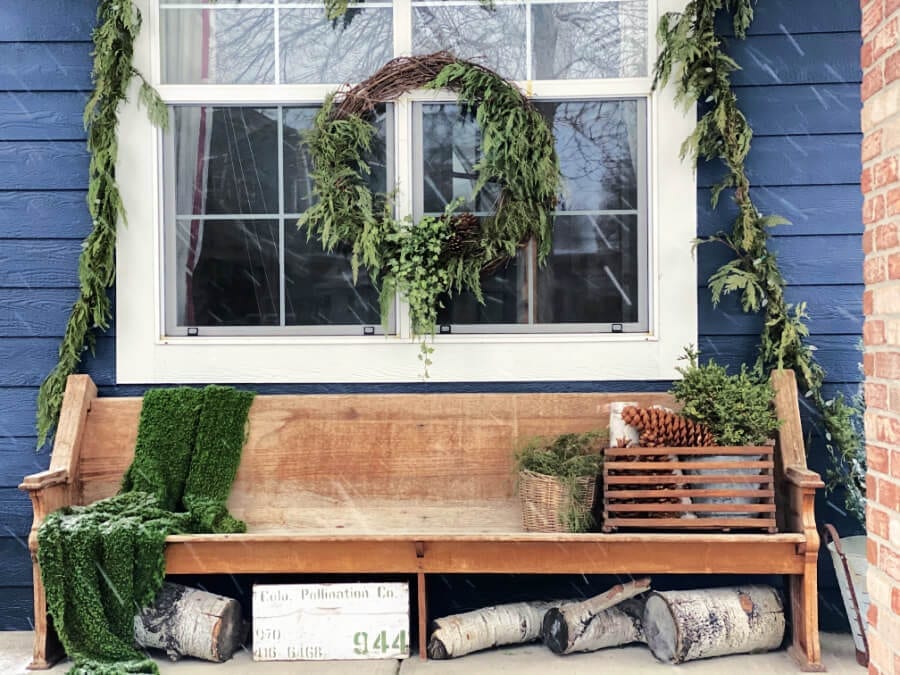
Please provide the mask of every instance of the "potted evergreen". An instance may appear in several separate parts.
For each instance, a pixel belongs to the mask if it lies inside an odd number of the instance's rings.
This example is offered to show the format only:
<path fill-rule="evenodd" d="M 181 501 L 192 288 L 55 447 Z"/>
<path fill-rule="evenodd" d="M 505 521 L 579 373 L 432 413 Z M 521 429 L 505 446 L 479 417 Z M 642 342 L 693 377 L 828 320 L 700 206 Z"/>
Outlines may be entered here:
<path fill-rule="evenodd" d="M 567 433 L 551 438 L 538 437 L 530 440 L 516 455 L 516 464 L 518 471 L 518 489 L 522 507 L 523 524 L 526 531 L 551 532 L 586 532 L 594 525 L 593 508 L 595 499 L 597 478 L 603 463 L 603 450 L 607 436 L 604 432 L 593 431 L 581 433 Z"/>

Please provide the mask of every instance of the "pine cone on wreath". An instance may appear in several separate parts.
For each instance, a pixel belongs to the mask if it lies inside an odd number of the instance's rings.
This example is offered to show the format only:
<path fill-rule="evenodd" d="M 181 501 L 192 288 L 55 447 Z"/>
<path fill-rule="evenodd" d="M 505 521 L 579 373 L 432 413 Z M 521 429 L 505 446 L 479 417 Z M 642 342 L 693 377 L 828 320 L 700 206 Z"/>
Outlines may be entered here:
<path fill-rule="evenodd" d="M 692 447 L 713 446 L 717 444 L 711 431 L 704 425 L 688 419 L 678 414 L 655 408 L 641 408 L 630 406 L 623 409 L 622 418 L 627 424 L 636 428 L 640 431 L 640 447 Z"/>
<path fill-rule="evenodd" d="M 445 254 L 451 257 L 463 255 L 479 245 L 481 226 L 478 217 L 470 213 L 466 212 L 452 216 L 451 223 L 452 234 L 445 244 L 444 249 Z"/>

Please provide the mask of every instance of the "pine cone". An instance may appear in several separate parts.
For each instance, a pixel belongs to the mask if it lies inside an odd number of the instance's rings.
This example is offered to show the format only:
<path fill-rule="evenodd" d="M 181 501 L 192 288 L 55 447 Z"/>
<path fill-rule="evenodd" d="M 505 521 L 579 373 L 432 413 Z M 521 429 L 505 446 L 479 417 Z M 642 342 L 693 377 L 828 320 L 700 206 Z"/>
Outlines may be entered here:
<path fill-rule="evenodd" d="M 640 431 L 640 446 L 645 447 L 690 447 L 713 446 L 717 444 L 711 431 L 705 425 L 694 422 L 678 414 L 655 408 L 641 408 L 630 406 L 622 410 L 622 418 L 627 424 L 636 428 Z"/>
<path fill-rule="evenodd" d="M 462 255 L 478 247 L 481 233 L 481 226 L 478 217 L 470 213 L 467 212 L 455 215 L 451 219 L 452 234 L 445 244 L 444 249 L 445 254 L 451 257 Z"/>

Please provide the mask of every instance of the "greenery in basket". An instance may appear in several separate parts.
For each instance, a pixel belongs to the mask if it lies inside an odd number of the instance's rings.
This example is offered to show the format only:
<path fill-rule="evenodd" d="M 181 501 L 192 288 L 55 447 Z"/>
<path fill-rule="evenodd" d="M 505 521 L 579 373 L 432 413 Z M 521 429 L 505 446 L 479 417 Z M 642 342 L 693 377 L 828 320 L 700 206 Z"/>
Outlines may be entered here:
<path fill-rule="evenodd" d="M 516 465 L 519 471 L 528 471 L 558 478 L 566 488 L 567 500 L 560 515 L 568 530 L 572 532 L 586 532 L 594 525 L 592 514 L 578 508 L 578 504 L 587 496 L 583 494 L 583 488 L 578 482 L 578 478 L 593 477 L 599 474 L 603 464 L 602 450 L 607 444 L 609 434 L 605 431 L 591 431 L 580 433 L 568 433 L 551 438 L 537 437 L 530 440 L 516 455 Z"/>
<path fill-rule="evenodd" d="M 698 362 L 699 352 L 687 347 L 683 359 L 688 362 L 688 366 L 677 368 L 683 379 L 674 383 L 671 392 L 682 405 L 682 415 L 709 428 L 720 445 L 759 445 L 765 443 L 780 424 L 772 405 L 774 391 L 768 380 L 762 379 L 756 370 L 749 370 L 743 364 L 739 373 L 729 376 L 726 368 L 711 360 L 700 366 Z"/>

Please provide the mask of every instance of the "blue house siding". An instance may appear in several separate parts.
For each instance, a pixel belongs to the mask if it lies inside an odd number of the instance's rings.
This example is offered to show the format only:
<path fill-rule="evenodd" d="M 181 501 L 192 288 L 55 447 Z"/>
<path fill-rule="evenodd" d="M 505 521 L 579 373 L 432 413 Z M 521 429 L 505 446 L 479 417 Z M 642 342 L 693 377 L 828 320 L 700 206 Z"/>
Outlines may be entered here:
<path fill-rule="evenodd" d="M 36 392 L 42 377 L 52 365 L 69 309 L 77 294 L 76 263 L 81 240 L 89 230 L 90 220 L 85 204 L 88 159 L 80 115 L 90 89 L 90 34 L 96 7 L 94 0 L 31 0 L 27 3 L 3 3 L 0 7 L 0 412 L 0 570 L 0 629 L 28 629 L 31 618 L 31 566 L 25 539 L 30 527 L 30 502 L 16 487 L 24 474 L 44 469 L 49 461 L 48 453 L 36 454 L 33 424 Z M 112 368 L 107 368 L 107 382 L 113 382 Z"/>
<path fill-rule="evenodd" d="M 84 202 L 88 161 L 80 115 L 90 87 L 90 31 L 94 20 L 95 0 L 34 0 L 0 5 L 0 570 L 0 629 L 27 629 L 31 613 L 31 568 L 25 544 L 32 513 L 27 498 L 15 488 L 23 475 L 46 468 L 49 453 L 33 453 L 36 387 L 52 365 L 77 288 L 76 265 L 81 242 L 91 224 Z M 859 188 L 859 10 L 855 3 L 822 3 L 815 0 L 760 0 L 750 38 L 734 44 L 731 51 L 745 69 L 735 76 L 739 97 L 756 133 L 749 164 L 759 208 L 786 216 L 795 224 L 774 230 L 774 245 L 789 283 L 788 298 L 809 302 L 810 326 L 820 359 L 829 372 L 828 389 L 854 392 L 859 381 L 857 344 L 862 322 L 861 198 Z M 704 279 L 728 257 L 710 244 L 699 249 L 700 346 L 706 354 L 730 364 L 753 361 L 760 320 L 743 314 L 731 297 L 713 310 Z M 259 391 L 284 392 L 391 391 L 557 391 L 634 390 L 636 383 L 545 383 L 255 386 Z M 84 364 L 106 395 L 134 395 L 144 390 L 139 386 L 116 387 L 113 333 L 98 339 L 97 354 Z M 708 206 L 708 186 L 718 178 L 716 166 L 702 166 L 699 173 L 699 235 L 729 228 L 732 212 L 726 198 L 715 214 Z M 823 468 L 823 444 L 814 437 L 810 451 L 813 468 Z M 832 519 L 837 513 L 822 501 L 819 518 Z M 667 382 L 641 383 L 646 389 L 666 389 Z M 833 577 L 823 569 L 823 587 L 834 586 Z"/>

